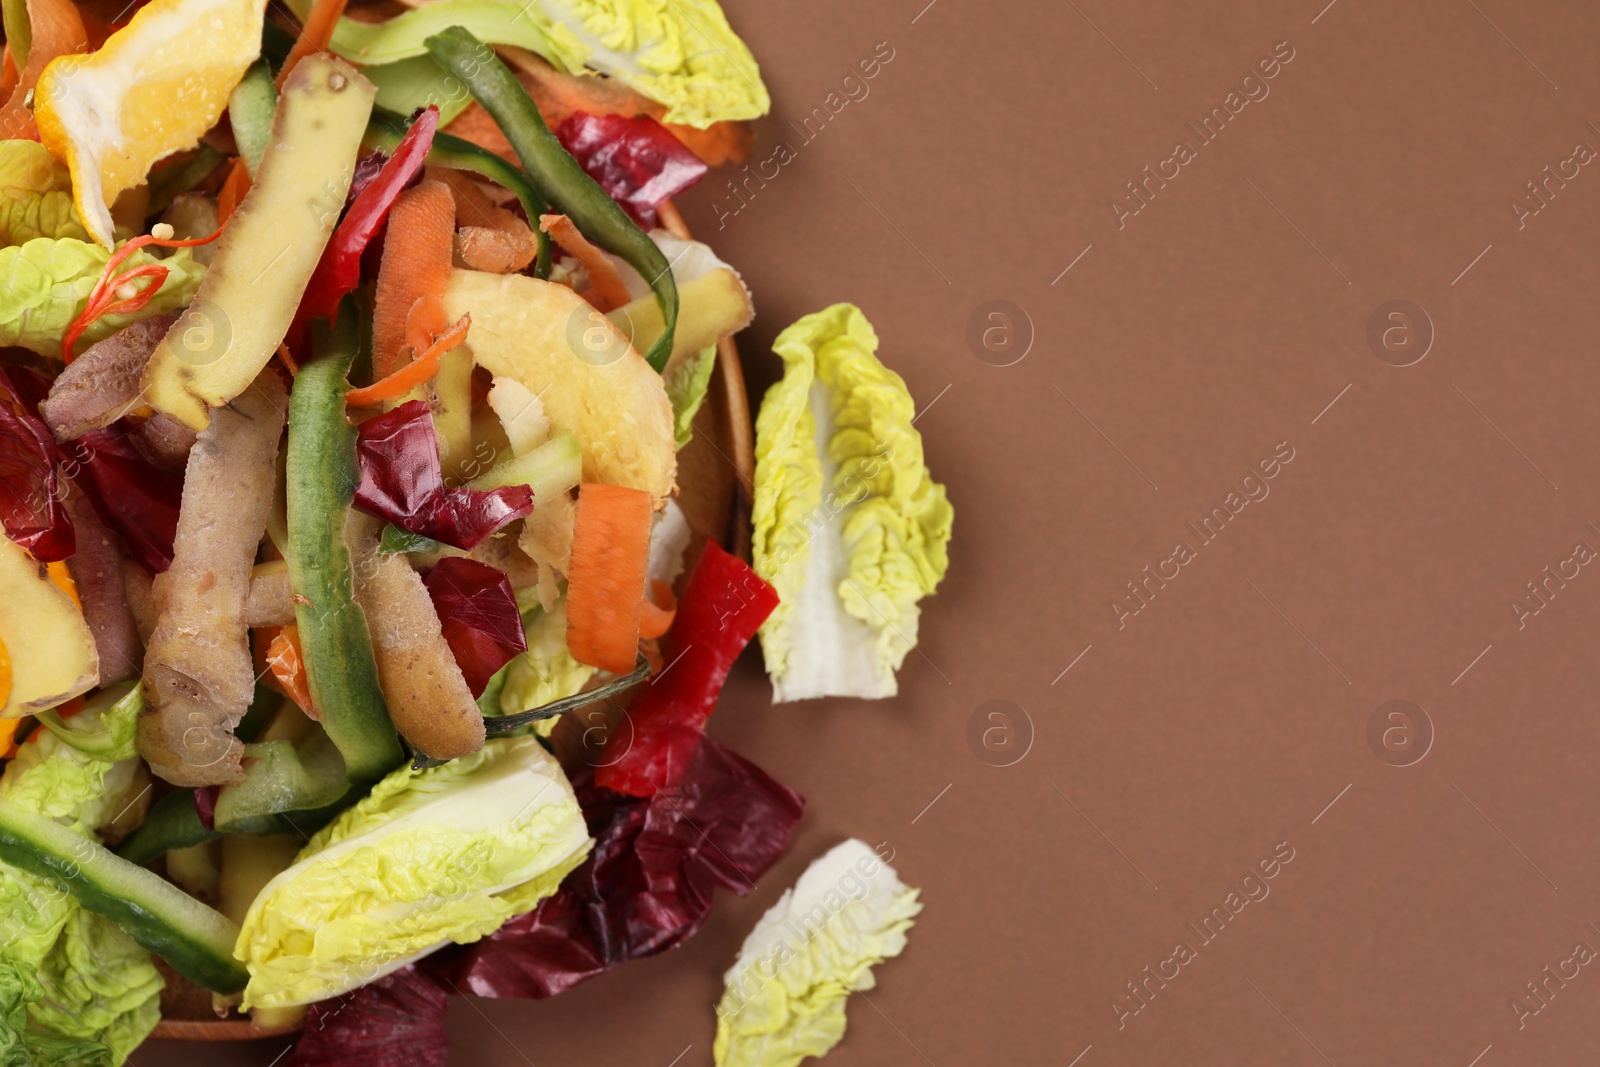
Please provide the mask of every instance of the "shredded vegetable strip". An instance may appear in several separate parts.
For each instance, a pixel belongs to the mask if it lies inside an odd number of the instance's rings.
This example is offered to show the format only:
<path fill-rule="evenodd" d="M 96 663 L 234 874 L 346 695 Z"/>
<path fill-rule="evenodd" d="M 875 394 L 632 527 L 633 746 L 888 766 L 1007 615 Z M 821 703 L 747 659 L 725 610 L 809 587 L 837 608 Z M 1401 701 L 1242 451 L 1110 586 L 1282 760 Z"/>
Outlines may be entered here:
<path fill-rule="evenodd" d="M 429 347 L 414 361 L 371 385 L 350 391 L 346 398 L 349 407 L 373 407 L 387 400 L 398 398 L 428 381 L 437 373 L 442 355 L 465 341 L 470 325 L 470 314 L 467 314 L 437 337 Z"/>
<path fill-rule="evenodd" d="M 219 222 L 226 223 L 250 188 L 251 182 L 246 164 L 241 157 L 236 157 L 223 184 L 218 192 L 217 207 Z"/>
<path fill-rule="evenodd" d="M 299 368 L 297 363 L 290 352 L 286 343 L 280 343 L 278 349 L 277 353 L 280 358 L 290 373 L 291 378 L 297 375 Z"/>
<path fill-rule="evenodd" d="M 82 16 L 73 0 L 29 0 L 27 10 L 32 36 L 26 62 L 20 70 L 10 96 L 0 108 L 0 136 L 10 139 L 39 139 L 29 97 L 45 67 L 57 57 L 83 51 L 87 48 L 88 38 Z"/>
<path fill-rule="evenodd" d="M 664 581 L 654 580 L 651 584 L 651 595 L 643 600 L 641 608 L 640 637 L 647 640 L 662 637 L 670 628 L 676 616 L 676 603 L 670 587 Z"/>
<path fill-rule="evenodd" d="M 276 80 L 276 87 L 280 92 L 287 77 L 300 60 L 314 53 L 328 50 L 335 29 L 347 5 L 347 0 L 316 0 L 306 18 L 303 29 L 280 70 Z"/>
<path fill-rule="evenodd" d="M 405 342 L 413 352 L 424 352 L 431 346 L 435 338 L 444 333 L 451 324 L 442 300 L 433 294 L 426 294 L 415 301 L 405 317 Z"/>
<path fill-rule="evenodd" d="M 647 581 L 652 495 L 642 490 L 605 484 L 586 483 L 581 486 L 576 507 L 570 564 L 568 569 L 567 642 L 574 660 L 620 674 L 627 672 L 635 661 Z"/>
<path fill-rule="evenodd" d="M 299 640 L 298 625 L 291 623 L 282 627 L 270 643 L 265 658 L 274 676 L 289 697 L 312 717 L 320 720 L 320 715 L 315 711 L 309 691 L 309 683 Z"/>
<path fill-rule="evenodd" d="M 566 215 L 547 215 L 540 215 L 539 226 L 564 251 L 578 260 L 587 271 L 592 286 L 588 298 L 602 313 L 630 302 L 631 298 L 615 266 L 598 247 L 589 242 Z"/>
<path fill-rule="evenodd" d="M 440 182 L 426 180 L 401 195 L 391 208 L 374 297 L 372 335 L 372 356 L 374 373 L 381 378 L 397 368 L 401 349 L 406 340 L 406 321 L 417 300 L 425 295 L 442 296 L 450 278 L 455 234 L 455 201 L 448 187 Z"/>
<path fill-rule="evenodd" d="M 0 707 L 9 702 L 13 679 L 11 662 L 8 650 L 3 641 L 0 641 Z M 6 729 L 6 723 L 11 722 L 10 732 L 15 732 L 15 720 L 6 720 L 0 719 L 0 739 L 5 743 L 9 743 L 9 734 Z"/>
<path fill-rule="evenodd" d="M 104 315 L 132 313 L 146 306 L 157 294 L 169 273 L 168 268 L 159 264 L 148 264 L 117 275 L 116 270 L 138 249 L 152 244 L 168 248 L 191 247 L 209 243 L 221 235 L 221 227 L 207 237 L 183 240 L 173 239 L 171 225 L 162 223 L 153 228 L 152 233 L 128 240 L 109 257 L 101 277 L 89 294 L 84 310 L 71 324 L 63 337 L 62 358 L 64 363 L 72 363 L 74 346 L 85 330 Z M 146 276 L 153 280 L 142 289 L 126 296 L 123 288 Z"/>

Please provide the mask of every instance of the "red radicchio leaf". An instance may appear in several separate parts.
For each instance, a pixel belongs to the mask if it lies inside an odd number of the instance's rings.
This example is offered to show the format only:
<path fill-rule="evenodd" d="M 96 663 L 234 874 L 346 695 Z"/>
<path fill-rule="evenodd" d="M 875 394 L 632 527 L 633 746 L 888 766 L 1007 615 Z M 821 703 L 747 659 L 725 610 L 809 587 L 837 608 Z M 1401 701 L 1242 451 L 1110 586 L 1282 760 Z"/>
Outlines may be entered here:
<path fill-rule="evenodd" d="M 549 997 L 621 963 L 664 952 L 688 940 L 705 922 L 716 887 L 745 895 L 786 849 L 803 811 L 804 798 L 710 737 L 701 736 L 690 763 L 678 781 L 647 799 L 627 796 L 594 784 L 590 775 L 575 776 L 575 790 L 596 846 L 587 859 L 536 910 L 514 918 L 485 939 L 426 962 L 462 991 L 488 997 Z"/>
<path fill-rule="evenodd" d="M 67 465 L 77 486 L 84 490 L 104 524 L 118 534 L 132 557 L 152 575 L 162 573 L 170 566 L 182 495 L 183 475 L 152 465 L 129 441 L 131 427 L 123 420 L 83 435 L 68 444 L 71 458 Z"/>
<path fill-rule="evenodd" d="M 444 1024 L 449 991 L 434 977 L 411 964 L 353 992 L 309 1006 L 304 1033 L 287 1067 L 445 1067 L 449 1043 Z"/>
<path fill-rule="evenodd" d="M 359 481 L 354 504 L 407 531 L 469 551 L 502 525 L 529 514 L 534 502 L 528 486 L 508 486 L 488 492 L 445 486 L 437 438 L 427 402 L 416 399 L 363 423 L 358 434 Z"/>
<path fill-rule="evenodd" d="M 509 580 L 502 571 L 470 558 L 448 556 L 440 559 L 426 576 L 425 583 L 441 623 L 442 631 L 474 697 L 481 696 L 490 679 L 499 669 L 527 648 L 524 629 Z"/>
<path fill-rule="evenodd" d="M 663 658 L 675 666 L 644 687 L 627 710 L 634 731 L 631 744 L 620 757 L 600 767 L 595 778 L 604 787 L 639 796 L 649 796 L 672 779 L 673 775 L 687 765 L 693 753 L 695 737 L 713 711 L 733 663 L 780 601 L 775 590 L 738 557 L 708 540 L 688 579 L 672 625 L 662 641 Z"/>
<path fill-rule="evenodd" d="M 36 411 L 41 388 L 47 393 L 49 384 L 41 376 L 23 368 L 0 370 L 0 520 L 8 537 L 41 561 L 50 562 L 69 558 L 76 550 L 75 533 L 61 497 L 61 486 L 57 471 L 57 450 L 53 436 Z"/>
<path fill-rule="evenodd" d="M 214 785 L 196 787 L 193 793 L 194 804 L 199 821 L 206 830 L 211 831 L 215 829 L 215 810 L 221 787 Z"/>
<path fill-rule="evenodd" d="M 696 183 L 707 171 L 706 164 L 654 119 L 647 116 L 593 115 L 576 110 L 555 130 L 559 140 L 585 171 L 640 224 L 648 229 L 656 223 L 656 209 L 664 202 Z"/>

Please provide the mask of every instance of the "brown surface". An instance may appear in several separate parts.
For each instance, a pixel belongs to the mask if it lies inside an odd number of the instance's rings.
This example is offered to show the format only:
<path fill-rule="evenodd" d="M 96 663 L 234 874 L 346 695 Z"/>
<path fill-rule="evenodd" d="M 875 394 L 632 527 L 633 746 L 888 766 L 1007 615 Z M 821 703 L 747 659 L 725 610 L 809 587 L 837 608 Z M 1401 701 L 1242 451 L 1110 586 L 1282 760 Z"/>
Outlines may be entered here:
<path fill-rule="evenodd" d="M 896 51 L 869 88 L 719 232 L 712 209 L 720 179 L 684 201 L 689 223 L 745 272 L 761 314 L 742 347 L 757 391 L 771 378 L 770 338 L 793 317 L 843 298 L 863 305 L 922 405 L 949 389 L 917 424 L 959 511 L 950 578 L 928 609 L 896 703 L 768 707 L 765 679 L 746 661 L 727 692 L 714 731 L 811 800 L 794 849 L 748 899 L 721 898 L 704 933 L 669 956 L 629 966 L 546 1003 L 456 1002 L 451 1011 L 456 1063 L 564 1065 L 708 1063 L 720 977 L 747 929 L 814 856 L 847 834 L 889 843 L 928 903 L 905 957 L 881 968 L 879 989 L 856 999 L 833 1065 L 1225 1065 L 1561 1065 L 1593 1063 L 1600 1045 L 1600 975 L 1587 966 L 1520 1030 L 1509 1003 L 1581 941 L 1600 948 L 1597 851 L 1600 580 L 1588 566 L 1520 631 L 1510 603 L 1582 541 L 1600 550 L 1594 244 L 1600 233 L 1600 172 L 1589 166 L 1519 231 L 1511 201 L 1581 140 L 1600 148 L 1599 15 L 1576 4 L 1454 0 L 1405 5 L 1297 3 L 982 5 L 966 0 L 862 5 L 730 3 L 730 16 L 762 61 L 776 110 L 758 133 L 757 160 L 883 39 Z M 1297 55 L 1235 121 L 1119 232 L 1107 203 L 1286 38 Z M 1153 566 L 1281 440 L 1296 450 L 1270 487 L 1120 632 L 1109 603 L 1146 564 Z M 1171 947 L 1282 841 L 1296 854 L 1254 903 L 1119 1032 L 1112 999 Z M 1025 360 L 1001 369 L 976 359 L 964 340 L 970 313 L 991 298 L 1022 304 L 1039 336 Z M 1426 359 L 1403 369 L 1378 361 L 1365 340 L 1368 316 L 1392 298 L 1425 307 L 1438 333 Z M 991 699 L 1026 707 L 1038 736 L 1016 766 L 986 766 L 967 745 L 968 716 Z M 1437 736 L 1421 763 L 1389 767 L 1367 747 L 1368 718 L 1392 698 L 1426 708 Z M 270 1064 L 282 1042 L 222 1049 L 150 1046 L 140 1064 Z"/>

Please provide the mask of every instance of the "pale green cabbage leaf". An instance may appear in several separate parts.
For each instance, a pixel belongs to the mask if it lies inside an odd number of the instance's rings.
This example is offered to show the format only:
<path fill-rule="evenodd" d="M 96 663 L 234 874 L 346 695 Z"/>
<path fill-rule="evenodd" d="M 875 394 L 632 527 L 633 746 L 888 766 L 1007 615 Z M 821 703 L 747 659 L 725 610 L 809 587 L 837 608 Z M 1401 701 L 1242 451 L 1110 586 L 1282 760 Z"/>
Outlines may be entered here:
<path fill-rule="evenodd" d="M 915 405 L 902 379 L 876 359 L 877 335 L 858 307 L 842 303 L 803 318 L 781 333 L 773 346 L 785 363 L 785 375 L 765 394 L 757 420 L 752 552 L 755 570 L 777 589 L 781 602 L 760 630 L 766 666 L 777 702 L 828 696 L 887 697 L 897 692 L 895 672 L 917 641 L 920 599 L 932 593 L 947 571 L 953 512 L 943 486 L 933 481 L 924 461 L 921 436 L 912 424 Z"/>
<path fill-rule="evenodd" d="M 7 966 L 31 978 L 24 1001 L 32 1024 L 22 1040 L 36 1048 L 37 1060 L 17 1059 L 17 1063 L 71 1063 L 120 1065 L 157 1025 L 162 981 L 149 954 L 112 922 L 83 910 L 66 890 L 26 873 L 0 864 L 0 988 Z M 0 797 L 24 810 L 51 818 L 87 836 L 116 818 L 136 794 L 141 767 L 136 756 L 113 761 L 77 747 L 59 733 L 41 729 L 25 744 L 0 776 Z M 92 701 L 70 721 L 75 736 L 101 739 L 131 736 L 143 702 L 121 693 L 121 699 Z M 6 1047 L 6 1025 L 0 1022 L 0 1063 L 11 1064 Z"/>
<path fill-rule="evenodd" d="M 704 128 L 718 121 L 752 119 L 767 113 L 771 102 L 753 55 L 731 28 L 716 0 L 538 0 L 538 7 L 551 22 L 546 31 L 555 49 L 562 64 L 571 71 L 586 68 L 618 78 L 641 94 L 668 107 L 662 121 Z"/>
<path fill-rule="evenodd" d="M 676 446 L 681 451 L 693 438 L 692 423 L 705 398 L 716 361 L 717 348 L 712 346 L 683 360 L 678 366 L 668 369 L 662 380 L 673 411 Z"/>
<path fill-rule="evenodd" d="M 86 241 L 88 237 L 73 205 L 68 168 L 39 142 L 27 140 L 0 140 L 0 245 L 18 245 L 37 238 L 73 238 Z"/>
<path fill-rule="evenodd" d="M 111 1063 L 120 1064 L 153 1030 L 160 1018 L 159 995 L 165 983 L 152 964 L 151 955 L 111 920 L 75 907 L 54 948 L 37 972 L 45 994 L 29 1009 L 34 1023 L 56 1034 L 104 1043 L 111 1050 Z"/>
<path fill-rule="evenodd" d="M 234 953 L 250 970 L 245 1006 L 280 1007 L 325 1000 L 370 982 L 450 942 L 469 943 L 491 933 L 513 915 L 529 909 L 584 859 L 593 843 L 564 772 L 532 736 L 492 739 L 477 753 L 420 772 L 404 766 L 378 783 L 369 795 L 312 838 L 293 865 L 270 881 L 248 909 Z"/>
<path fill-rule="evenodd" d="M 0 249 L 0 276 L 8 280 L 0 290 L 0 346 L 16 345 L 52 358 L 59 358 L 62 338 L 75 319 L 83 312 L 88 296 L 103 273 L 111 252 L 94 243 L 68 237 L 53 239 L 43 237 Z M 121 271 L 158 263 L 166 267 L 170 273 L 151 302 L 135 313 L 102 316 L 89 326 L 76 346 L 78 351 L 133 322 L 187 306 L 205 273 L 205 267 L 191 257 L 187 248 L 159 260 L 140 248 L 123 262 Z"/>
<path fill-rule="evenodd" d="M 807 1057 L 823 1057 L 842 1037 L 846 1027 L 846 1002 L 851 992 L 874 988 L 873 966 L 902 953 L 915 916 L 921 911 L 917 889 L 905 887 L 892 867 L 881 861 L 865 843 L 853 839 L 840 844 L 812 864 L 793 887 L 761 919 L 745 941 L 733 966 L 725 974 L 725 993 L 717 1008 L 718 1022 L 713 1052 L 718 1067 L 793 1067 Z"/>
<path fill-rule="evenodd" d="M 752 119 L 768 113 L 770 98 L 753 55 L 731 27 L 716 0 L 435 0 L 381 23 L 368 24 L 341 18 L 331 43 L 335 52 L 362 64 L 390 64 L 425 54 L 425 38 L 453 25 L 461 25 L 487 44 L 517 46 L 537 53 L 563 73 L 600 73 L 615 77 L 644 96 L 668 107 L 662 121 L 705 128 L 718 121 Z M 289 0 L 289 8 L 302 18 L 309 12 L 312 0 Z"/>
<path fill-rule="evenodd" d="M 112 1067 L 113 1061 L 111 1049 L 100 1042 L 58 1037 L 28 1026 L 29 1008 L 44 997 L 44 989 L 31 966 L 0 960 L 0 1064 L 11 1067 Z"/>

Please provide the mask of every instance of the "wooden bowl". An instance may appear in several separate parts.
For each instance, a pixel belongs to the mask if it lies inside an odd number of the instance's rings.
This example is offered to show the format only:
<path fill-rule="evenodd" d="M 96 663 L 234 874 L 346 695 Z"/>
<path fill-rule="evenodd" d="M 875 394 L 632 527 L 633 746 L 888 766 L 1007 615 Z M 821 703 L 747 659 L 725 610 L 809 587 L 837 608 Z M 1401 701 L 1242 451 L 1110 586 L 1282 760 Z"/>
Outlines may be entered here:
<path fill-rule="evenodd" d="M 752 423 L 738 348 L 731 336 L 722 338 L 706 399 L 694 420 L 694 438 L 678 455 L 679 502 L 693 535 L 685 557 L 692 562 L 705 540 L 713 540 L 748 560 L 750 548 L 749 518 L 752 500 L 754 463 Z M 161 1019 L 151 1036 L 155 1039 L 190 1041 L 240 1041 L 294 1032 L 299 1024 L 273 1029 L 258 1028 L 248 1017 L 235 1012 L 220 1019 L 213 1010 L 211 993 L 194 986 L 156 959 L 167 983 L 161 997 Z M 688 232 L 670 201 L 661 211 L 663 227 L 687 240 Z"/>

